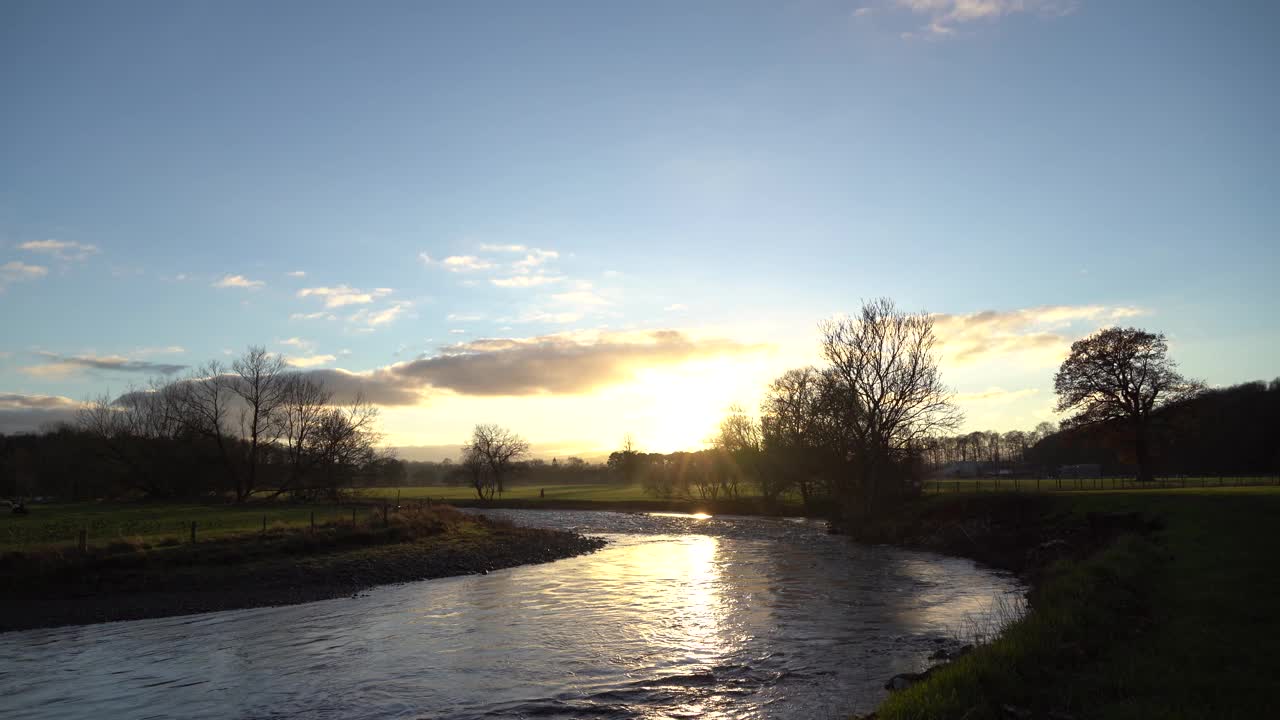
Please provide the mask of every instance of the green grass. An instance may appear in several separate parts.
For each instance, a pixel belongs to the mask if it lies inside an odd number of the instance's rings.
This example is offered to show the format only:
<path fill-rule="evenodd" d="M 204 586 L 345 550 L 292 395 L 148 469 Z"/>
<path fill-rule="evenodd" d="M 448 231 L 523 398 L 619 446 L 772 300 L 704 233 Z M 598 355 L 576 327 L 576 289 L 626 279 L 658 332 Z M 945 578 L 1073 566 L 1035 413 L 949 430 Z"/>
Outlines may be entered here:
<path fill-rule="evenodd" d="M 1139 512 L 1164 520 L 1165 529 L 1149 538 L 1126 536 L 1091 559 L 1057 565 L 1038 590 L 1035 610 L 991 644 L 935 673 L 929 680 L 891 697 L 878 711 L 881 719 L 966 717 L 970 719 L 1007 717 L 1003 704 L 1028 709 L 1042 717 L 1057 709 L 1077 718 L 1252 718 L 1269 716 L 1275 707 L 1280 663 L 1280 576 L 1273 570 L 1280 553 L 1280 489 L 1269 487 L 1150 491 L 1102 491 L 1054 495 L 1054 508 L 1076 518 L 1090 512 Z"/>
<path fill-rule="evenodd" d="M 242 506 L 183 503 L 82 503 L 29 505 L 30 515 L 23 516 L 6 513 L 0 516 L 0 551 L 32 549 L 36 547 L 76 545 L 81 528 L 87 531 L 87 541 L 90 546 L 122 541 L 156 543 L 168 538 L 189 541 L 192 521 L 197 522 L 197 538 L 202 540 L 260 531 L 264 515 L 269 526 L 308 527 L 313 511 L 317 525 L 332 522 L 351 522 L 351 508 L 332 505 L 297 505 L 278 503 L 261 503 Z"/>

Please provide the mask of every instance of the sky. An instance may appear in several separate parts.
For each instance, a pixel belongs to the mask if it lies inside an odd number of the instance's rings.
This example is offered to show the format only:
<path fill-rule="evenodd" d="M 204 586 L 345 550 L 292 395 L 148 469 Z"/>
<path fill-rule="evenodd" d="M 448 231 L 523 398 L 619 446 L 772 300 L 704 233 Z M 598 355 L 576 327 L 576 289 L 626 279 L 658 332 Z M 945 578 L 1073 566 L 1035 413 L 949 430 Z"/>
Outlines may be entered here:
<path fill-rule="evenodd" d="M 1052 374 L 1074 340 L 1113 323 L 1165 332 L 1183 372 L 1217 386 L 1280 376 L 1280 139 L 1280 47 L 1273 40 L 1280 9 L 1275 3 L 1126 2 L 1026 0 L 817 0 L 792 2 L 504 3 L 4 2 L 0 13 L 0 433 L 70 417 L 81 402 L 228 360 L 257 344 L 326 379 L 342 398 L 360 391 L 380 406 L 385 442 L 410 458 L 453 455 L 477 422 L 498 422 L 529 438 L 537 455 L 607 455 L 629 432 L 643 450 L 699 448 L 731 403 L 754 409 L 768 380 L 790 367 L 819 362 L 817 324 L 885 295 L 907 310 L 934 313 L 942 371 L 972 430 L 1029 428 L 1053 415 Z"/>

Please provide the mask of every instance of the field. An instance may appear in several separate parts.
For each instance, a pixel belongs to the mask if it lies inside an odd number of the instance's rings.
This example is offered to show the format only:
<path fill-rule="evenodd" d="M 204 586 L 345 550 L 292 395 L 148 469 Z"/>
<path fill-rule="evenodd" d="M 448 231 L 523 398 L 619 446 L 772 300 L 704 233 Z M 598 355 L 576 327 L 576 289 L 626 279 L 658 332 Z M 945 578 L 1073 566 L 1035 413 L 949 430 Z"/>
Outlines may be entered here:
<path fill-rule="evenodd" d="M 1274 560 L 1280 553 L 1280 489 L 1273 487 L 1215 487 L 1143 491 L 1084 491 L 1051 495 L 1058 516 L 1084 518 L 1090 513 L 1140 512 L 1163 521 L 1164 529 L 1151 538 L 1127 537 L 1093 559 L 1060 565 L 1041 587 L 1036 611 L 994 643 L 940 671 L 927 682 L 891 697 L 879 711 L 879 718 L 1011 717 L 1004 704 L 1042 717 L 1058 711 L 1065 717 L 1114 718 L 1247 718 L 1268 716 L 1280 687 L 1274 669 L 1280 666 L 1280 625 L 1274 611 L 1280 604 L 1280 577 L 1273 571 Z M 949 502 L 946 494 L 928 502 Z"/>
<path fill-rule="evenodd" d="M 309 526 L 313 512 L 317 526 L 336 521 L 351 524 L 352 508 L 332 505 L 288 505 L 280 503 L 263 503 L 240 506 L 185 503 L 110 503 L 82 502 L 61 504 L 29 505 L 30 515 L 0 514 L 0 551 L 29 549 L 42 546 L 77 545 L 80 531 L 85 530 L 88 545 L 95 546 L 124 541 L 156 544 L 167 540 L 188 541 L 191 535 L 191 524 L 195 521 L 198 540 L 204 540 L 260 531 L 265 517 L 268 528 Z"/>
<path fill-rule="evenodd" d="M 984 492 L 999 491 L 1036 492 L 1099 490 L 1154 490 L 1202 488 L 1206 489 L 1236 487 L 1280 487 L 1280 476 L 1178 476 L 1160 477 L 1148 483 L 1138 483 L 1132 476 L 1092 478 L 1030 478 L 1000 477 L 945 479 L 931 479 L 924 483 L 925 494 L 943 494 L 959 492 Z"/>

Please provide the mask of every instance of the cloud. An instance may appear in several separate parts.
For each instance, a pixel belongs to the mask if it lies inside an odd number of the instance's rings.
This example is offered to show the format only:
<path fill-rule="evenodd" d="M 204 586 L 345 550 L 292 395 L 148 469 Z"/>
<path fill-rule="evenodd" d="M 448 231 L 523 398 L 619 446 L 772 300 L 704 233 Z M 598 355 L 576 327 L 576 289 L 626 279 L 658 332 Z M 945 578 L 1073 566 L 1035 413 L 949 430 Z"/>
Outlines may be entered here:
<path fill-rule="evenodd" d="M 1012 402 L 1022 398 L 1037 394 L 1041 391 L 1037 388 L 1027 388 L 1011 391 L 998 387 L 993 387 L 983 391 L 964 393 L 958 393 L 953 397 L 957 402 L 966 404 L 979 403 L 1003 403 Z"/>
<path fill-rule="evenodd" d="M 287 276 L 297 278 L 303 278 L 307 275 L 306 271 L 296 270 L 298 271 L 291 271 L 286 273 Z"/>
<path fill-rule="evenodd" d="M 96 245 L 50 239 L 24 242 L 19 244 L 18 248 L 26 251 L 49 254 L 61 261 L 76 262 L 87 260 L 91 256 L 100 252 Z"/>
<path fill-rule="evenodd" d="M 258 280 L 251 280 L 242 275 L 227 275 L 212 284 L 214 288 L 244 288 L 253 289 L 263 287 L 266 282 Z"/>
<path fill-rule="evenodd" d="M 401 301 L 381 310 L 362 309 L 347 318 L 349 322 L 375 327 L 389 324 L 395 321 L 407 309 L 413 305 L 407 301 Z"/>
<path fill-rule="evenodd" d="M 287 356 L 286 361 L 289 366 L 300 368 L 310 368 L 328 364 L 336 360 L 336 356 L 329 354 L 319 354 L 308 356 Z"/>
<path fill-rule="evenodd" d="M 676 303 L 663 307 L 664 311 L 671 312 L 677 312 L 684 311 L 688 309 L 686 305 L 680 303 Z"/>
<path fill-rule="evenodd" d="M 894 5 L 927 18 L 928 22 L 922 27 L 919 33 L 904 33 L 903 37 L 930 36 L 942 36 L 954 34 L 956 25 L 978 21 L 993 21 L 1006 16 L 1018 14 L 1032 14 L 1044 17 L 1061 17 L 1075 12 L 1080 4 L 1075 0 L 893 0 Z"/>
<path fill-rule="evenodd" d="M 527 251 L 527 246 L 517 244 L 480 244 L 479 249 L 484 252 L 499 252 L 518 253 Z"/>
<path fill-rule="evenodd" d="M 0 266 L 0 291 L 11 283 L 40 278 L 48 274 L 48 267 L 27 264 L 20 261 L 12 261 Z"/>
<path fill-rule="evenodd" d="M 452 272 L 468 272 L 495 268 L 494 262 L 472 255 L 450 256 L 440 260 L 435 260 L 425 253 L 420 253 L 419 258 L 427 265 L 439 265 Z"/>
<path fill-rule="evenodd" d="M 357 304 L 370 304 L 377 298 L 390 294 L 392 290 L 388 288 L 378 288 L 370 292 L 344 285 L 325 287 L 303 288 L 297 292 L 297 297 L 316 297 L 323 298 L 327 308 L 334 308 Z"/>
<path fill-rule="evenodd" d="M 308 349 L 314 346 L 314 342 L 297 337 L 291 337 L 284 340 L 277 341 L 279 345 L 289 346 L 301 349 Z"/>
<path fill-rule="evenodd" d="M 559 255 L 558 251 L 534 248 L 522 259 L 513 264 L 513 268 L 518 272 L 527 272 L 542 265 L 547 261 L 557 259 Z"/>
<path fill-rule="evenodd" d="M 538 274 L 534 275 L 519 275 L 503 278 L 492 278 L 491 283 L 497 287 L 512 288 L 530 288 L 560 282 L 565 279 L 561 276 L 556 276 Z"/>
<path fill-rule="evenodd" d="M 1003 356 L 1020 355 L 1034 363 L 1055 364 L 1065 357 L 1072 339 L 1080 337 L 1101 326 L 1145 314 L 1143 309 L 1123 306 L 1088 305 L 1084 306 L 1047 306 L 1006 311 L 986 311 L 968 314 L 933 314 L 934 328 L 943 355 L 948 361 L 963 364 L 992 360 Z"/>
<path fill-rule="evenodd" d="M 451 313 L 446 316 L 446 321 L 457 322 L 473 322 L 483 320 L 485 316 L 479 313 Z"/>
<path fill-rule="evenodd" d="M 866 17 L 874 13 L 874 9 L 870 7 L 859 7 L 852 12 L 852 16 L 856 18 Z"/>
<path fill-rule="evenodd" d="M 335 320 L 338 318 L 334 314 L 321 311 L 311 313 L 293 313 L 289 316 L 291 320 L 315 320 L 319 319 L 330 320 Z"/>
<path fill-rule="evenodd" d="M 0 433 L 34 432 L 47 425 L 74 421 L 77 412 L 83 407 L 82 403 L 62 396 L 32 395 L 13 393 L 0 393 Z"/>
<path fill-rule="evenodd" d="M 563 333 L 527 338 L 490 338 L 459 343 L 442 348 L 438 354 L 363 372 L 334 369 L 306 370 L 306 375 L 322 381 L 340 398 L 349 398 L 360 392 L 372 402 L 384 405 L 417 405 L 434 390 L 473 396 L 520 396 L 550 394 L 580 394 L 631 379 L 635 371 L 710 357 L 738 355 L 762 351 L 766 346 L 748 345 L 725 339 L 692 337 L 675 329 L 640 332 Z"/>
<path fill-rule="evenodd" d="M 37 353 L 46 359 L 46 364 L 24 367 L 22 372 L 39 377 L 62 377 L 85 370 L 95 370 L 156 375 L 172 375 L 187 368 L 187 364 L 159 363 L 132 359 L 120 355 L 102 356 L 85 355 L 75 356 L 64 356 L 47 352 Z"/>

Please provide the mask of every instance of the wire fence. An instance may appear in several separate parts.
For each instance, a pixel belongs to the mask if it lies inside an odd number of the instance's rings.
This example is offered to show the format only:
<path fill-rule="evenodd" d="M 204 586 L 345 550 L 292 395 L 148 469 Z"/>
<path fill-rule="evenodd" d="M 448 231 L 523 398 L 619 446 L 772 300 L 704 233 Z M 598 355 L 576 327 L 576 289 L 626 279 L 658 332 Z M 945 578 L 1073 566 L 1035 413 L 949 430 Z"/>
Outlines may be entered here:
<path fill-rule="evenodd" d="M 1187 475 L 1161 476 L 1149 481 L 1139 481 L 1131 475 L 1122 476 L 1070 477 L 1005 477 L 1001 476 L 928 480 L 924 486 L 925 492 L 932 494 L 967 492 L 1047 492 L 1101 490 L 1138 490 L 1202 488 L 1255 487 L 1280 486 L 1280 474 L 1270 475 L 1243 475 L 1210 474 L 1206 475 Z"/>

